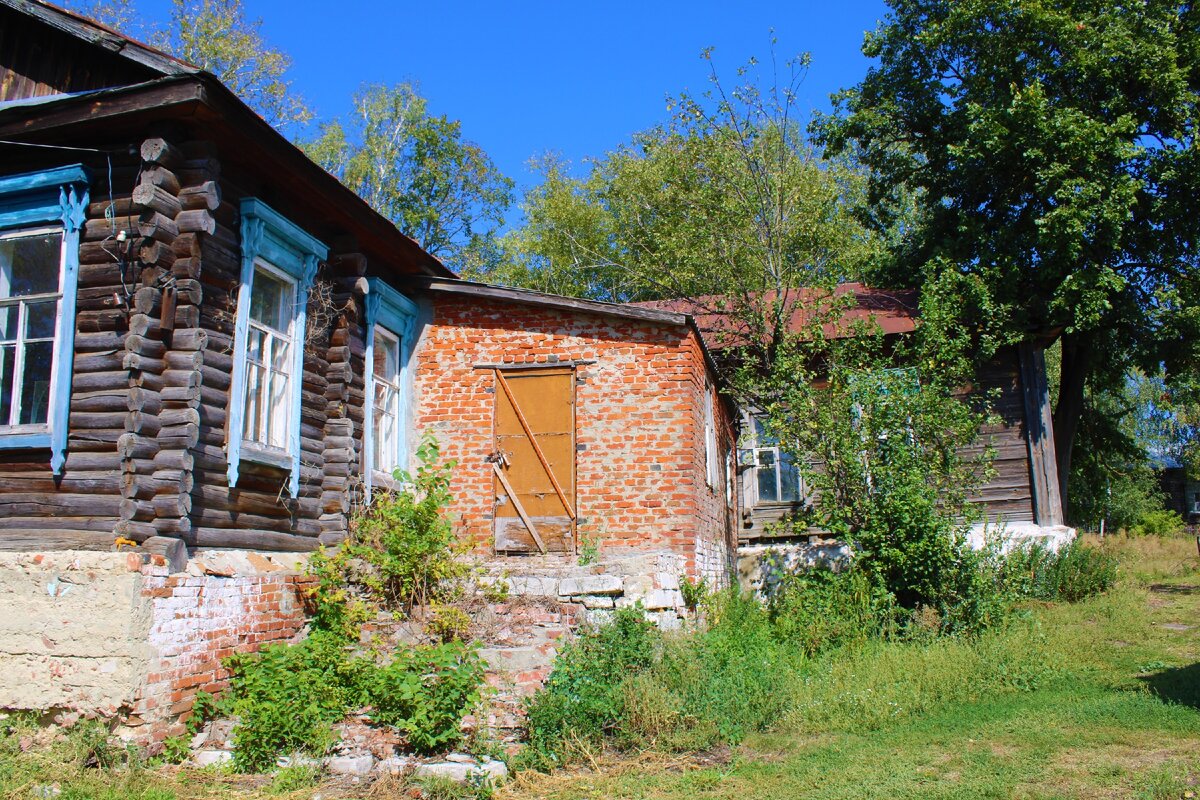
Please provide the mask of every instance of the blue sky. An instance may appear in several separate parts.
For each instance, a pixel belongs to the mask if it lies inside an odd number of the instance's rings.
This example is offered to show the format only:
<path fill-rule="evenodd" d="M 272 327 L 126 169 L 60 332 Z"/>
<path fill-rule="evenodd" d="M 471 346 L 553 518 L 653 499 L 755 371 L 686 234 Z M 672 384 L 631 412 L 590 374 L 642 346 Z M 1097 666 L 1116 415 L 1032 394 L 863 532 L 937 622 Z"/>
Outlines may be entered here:
<path fill-rule="evenodd" d="M 532 2 L 311 2 L 307 0 L 242 0 L 250 16 L 263 19 L 262 32 L 269 42 L 292 55 L 294 84 L 323 119 L 348 113 L 353 92 L 364 82 L 418 81 L 434 111 L 461 120 L 465 137 L 480 144 L 520 188 L 535 181 L 526 163 L 536 154 L 555 150 L 573 162 L 604 153 L 666 116 L 664 97 L 687 88 L 700 91 L 707 86 L 707 65 L 699 59 L 700 50 L 712 45 L 717 66 L 728 76 L 751 55 L 766 58 L 773 28 L 780 59 L 807 50 L 814 62 L 802 89 L 803 108 L 828 108 L 828 94 L 861 78 L 869 64 L 860 51 L 863 34 L 884 17 L 884 4 L 875 0 L 845 0 L 841 2 L 623 2 L 606 3 Z M 163 21 L 169 14 L 170 0 L 139 0 L 138 8 Z"/>

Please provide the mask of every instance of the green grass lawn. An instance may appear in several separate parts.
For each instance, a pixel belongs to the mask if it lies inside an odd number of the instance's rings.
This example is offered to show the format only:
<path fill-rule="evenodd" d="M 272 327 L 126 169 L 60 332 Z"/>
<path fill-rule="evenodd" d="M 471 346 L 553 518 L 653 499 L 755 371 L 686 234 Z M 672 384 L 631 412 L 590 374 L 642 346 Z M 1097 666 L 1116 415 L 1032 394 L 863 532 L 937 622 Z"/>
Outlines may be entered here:
<path fill-rule="evenodd" d="M 786 798 L 1180 798 L 1200 796 L 1200 565 L 1193 541 L 1146 539 L 1110 543 L 1123 555 L 1124 577 L 1120 586 L 1107 595 L 1073 605 L 1039 605 L 1029 608 L 1027 619 L 973 647 L 956 642 L 875 645 L 855 654 L 839 653 L 816 665 L 800 706 L 772 733 L 755 735 L 733 752 L 671 758 L 651 756 L 598 762 L 584 769 L 548 775 L 524 775 L 502 791 L 509 798 L 716 798 L 747 800 Z M 1008 681 L 995 681 L 995 671 L 1009 671 Z M 1033 663 L 1023 673 L 1016 657 Z"/>
<path fill-rule="evenodd" d="M 772 732 L 754 735 L 740 747 L 696 754 L 599 756 L 587 766 L 546 775 L 525 772 L 499 791 L 500 798 L 658 798 L 746 800 L 792 798 L 1138 798 L 1162 800 L 1200 796 L 1200 563 L 1192 540 L 1143 538 L 1108 542 L 1122 556 L 1122 583 L 1108 594 L 1076 604 L 1032 604 L 1014 624 L 973 642 L 941 638 L 927 643 L 876 643 L 818 658 L 798 680 L 793 708 Z M 299 776 L 244 776 L 177 768 L 98 769 L 84 765 L 95 761 L 94 742 L 26 733 L 0 737 L 0 799 L 194 800 L 229 797 L 258 798 L 413 797 L 413 787 L 397 781 L 369 786 L 325 781 L 316 786 Z M 441 787 L 426 795 L 446 799 L 460 793 Z"/>

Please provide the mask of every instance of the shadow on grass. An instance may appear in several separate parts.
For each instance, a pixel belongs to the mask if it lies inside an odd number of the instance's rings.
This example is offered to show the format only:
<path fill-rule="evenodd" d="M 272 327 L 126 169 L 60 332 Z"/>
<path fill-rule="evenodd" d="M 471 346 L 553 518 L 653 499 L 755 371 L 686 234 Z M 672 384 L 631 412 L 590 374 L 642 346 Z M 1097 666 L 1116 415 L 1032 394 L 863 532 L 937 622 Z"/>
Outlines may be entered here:
<path fill-rule="evenodd" d="M 1176 584 L 1166 584 L 1156 583 L 1149 586 L 1150 591 L 1161 594 L 1178 595 L 1190 595 L 1200 593 L 1200 585 Z"/>
<path fill-rule="evenodd" d="M 1166 669 L 1141 678 L 1153 694 L 1164 701 L 1200 709 L 1200 662 L 1183 667 Z"/>

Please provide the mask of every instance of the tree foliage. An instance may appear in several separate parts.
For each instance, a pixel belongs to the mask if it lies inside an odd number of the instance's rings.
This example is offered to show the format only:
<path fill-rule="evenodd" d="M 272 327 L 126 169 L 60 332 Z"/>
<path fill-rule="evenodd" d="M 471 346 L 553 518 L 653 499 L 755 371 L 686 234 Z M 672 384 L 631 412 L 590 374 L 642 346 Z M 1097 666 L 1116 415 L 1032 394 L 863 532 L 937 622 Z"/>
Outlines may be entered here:
<path fill-rule="evenodd" d="M 213 74 L 275 128 L 303 124 L 311 120 L 312 114 L 302 97 L 294 90 L 287 76 L 292 61 L 286 53 L 271 46 L 261 34 L 262 19 L 247 19 L 242 0 L 172 0 L 171 16 L 168 26 L 147 25 L 138 11 L 135 0 L 93 0 L 75 5 L 80 13 L 126 35 L 144 39 L 171 55 Z"/>
<path fill-rule="evenodd" d="M 668 102 L 669 121 L 634 136 L 633 141 L 592 162 L 585 177 L 573 177 L 567 164 L 551 156 L 538 163 L 544 179 L 523 200 L 526 224 L 504 241 L 513 263 L 491 277 L 504 282 L 612 301 L 715 295 L 746 297 L 767 291 L 788 292 L 802 286 L 833 286 L 839 279 L 854 276 L 875 251 L 878 240 L 857 223 L 852 212 L 863 191 L 861 178 L 849 161 L 824 161 L 808 141 L 795 107 L 795 91 L 807 70 L 807 56 L 782 64 L 783 83 L 764 90 L 759 87 L 755 62 L 738 71 L 736 86 L 724 87 L 707 51 L 712 88 L 700 95 L 685 93 Z"/>
<path fill-rule="evenodd" d="M 891 12 L 879 28 L 866 36 L 863 52 L 877 61 L 860 84 L 837 97 L 837 114 L 818 120 L 819 134 L 834 152 L 853 150 L 871 170 L 870 190 L 877 224 L 890 224 L 889 201 L 900 189 L 917 202 L 918 216 L 883 274 L 905 282 L 973 279 L 999 313 L 981 321 L 997 341 L 1012 341 L 1031 331 L 1064 331 L 1061 396 L 1054 416 L 1062 481 L 1069 472 L 1071 445 L 1089 376 L 1120 380 L 1132 357 L 1150 365 L 1162 359 L 1174 368 L 1196 362 L 1198 337 L 1196 243 L 1200 218 L 1189 210 L 1200 180 L 1195 136 L 1200 82 L 1200 21 L 1192 4 L 1160 0 L 1132 3 L 1069 0 L 890 0 Z"/>
<path fill-rule="evenodd" d="M 269 45 L 261 34 L 262 19 L 247 19 L 241 0 L 173 0 L 171 22 L 167 30 L 157 32 L 153 39 L 158 46 L 182 59 L 215 75 L 230 89 L 275 127 L 308 122 L 313 116 L 286 76 L 292 61 L 287 54 Z"/>
<path fill-rule="evenodd" d="M 502 175 L 481 147 L 463 139 L 460 122 L 430 113 L 427 101 L 412 82 L 391 86 L 367 85 L 354 96 L 354 115 L 345 123 L 336 120 L 322 126 L 320 137 L 306 145 L 307 153 L 432 254 L 458 267 L 469 267 L 484 258 L 511 202 L 512 180 Z"/>

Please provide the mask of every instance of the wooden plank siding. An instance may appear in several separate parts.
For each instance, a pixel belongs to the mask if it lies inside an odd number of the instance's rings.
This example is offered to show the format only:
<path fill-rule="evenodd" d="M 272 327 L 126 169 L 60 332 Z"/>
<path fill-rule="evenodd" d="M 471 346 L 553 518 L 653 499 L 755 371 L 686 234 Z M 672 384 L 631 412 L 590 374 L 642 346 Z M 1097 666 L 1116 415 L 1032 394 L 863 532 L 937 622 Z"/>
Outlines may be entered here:
<path fill-rule="evenodd" d="M 12 9 L 0 6 L 0 102 L 92 90 L 145 81 L 157 76 L 154 71 L 113 54 L 105 53 L 94 48 L 82 48 L 77 38 L 64 32 L 54 30 Z"/>

